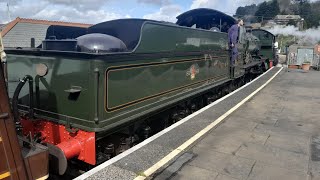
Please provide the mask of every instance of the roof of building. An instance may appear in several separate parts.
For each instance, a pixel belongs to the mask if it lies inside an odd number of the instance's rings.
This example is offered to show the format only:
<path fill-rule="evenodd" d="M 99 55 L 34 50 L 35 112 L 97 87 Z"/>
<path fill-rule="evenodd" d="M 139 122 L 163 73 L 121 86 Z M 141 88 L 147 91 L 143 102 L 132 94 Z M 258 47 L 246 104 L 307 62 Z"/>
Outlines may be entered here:
<path fill-rule="evenodd" d="M 301 18 L 301 16 L 299 15 L 277 15 L 276 17 L 275 15 L 275 20 L 300 20 Z"/>
<path fill-rule="evenodd" d="M 21 23 L 39 24 L 48 25 L 65 26 L 74 27 L 78 27 L 87 28 L 91 26 L 93 24 L 75 23 L 71 22 L 53 21 L 44 20 L 32 19 L 23 18 L 17 17 L 16 19 L 7 24 L 6 28 L 2 30 L 2 36 L 5 36 L 16 24 Z"/>
<path fill-rule="evenodd" d="M 3 41 L 5 47 L 31 47 L 31 39 L 34 38 L 35 40 L 35 46 L 37 47 L 41 45 L 43 40 L 44 40 L 51 36 L 56 36 L 58 39 L 75 38 L 84 34 L 87 28 L 91 26 L 91 24 L 76 23 L 56 21 L 39 20 L 31 19 L 19 18 L 19 17 L 7 24 L 2 30 Z"/>

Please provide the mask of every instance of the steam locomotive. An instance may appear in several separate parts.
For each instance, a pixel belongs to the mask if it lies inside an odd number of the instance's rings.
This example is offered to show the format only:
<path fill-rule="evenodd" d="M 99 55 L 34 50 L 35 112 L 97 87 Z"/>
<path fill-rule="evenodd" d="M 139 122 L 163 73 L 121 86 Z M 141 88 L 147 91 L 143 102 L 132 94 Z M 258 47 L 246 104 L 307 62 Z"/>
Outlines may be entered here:
<path fill-rule="evenodd" d="M 239 56 L 234 66 L 230 66 L 230 51 L 228 45 L 227 31 L 235 22 L 234 18 L 216 10 L 208 9 L 196 9 L 184 13 L 177 17 L 177 23 L 172 23 L 141 19 L 123 19 L 104 22 L 91 26 L 79 37 L 75 39 L 57 39 L 53 38 L 44 40 L 41 47 L 33 48 L 5 48 L 7 54 L 8 84 L 17 128 L 21 135 L 32 137 L 31 140 L 47 145 L 52 157 L 51 161 L 57 172 L 62 175 L 66 172 L 68 166 L 83 163 L 83 166 L 93 166 L 103 162 L 124 151 L 137 143 L 224 95 L 249 81 L 269 68 L 266 57 L 260 55 L 261 46 L 259 39 L 252 33 L 240 27 L 239 40 Z M 269 47 L 272 52 L 272 38 Z"/>

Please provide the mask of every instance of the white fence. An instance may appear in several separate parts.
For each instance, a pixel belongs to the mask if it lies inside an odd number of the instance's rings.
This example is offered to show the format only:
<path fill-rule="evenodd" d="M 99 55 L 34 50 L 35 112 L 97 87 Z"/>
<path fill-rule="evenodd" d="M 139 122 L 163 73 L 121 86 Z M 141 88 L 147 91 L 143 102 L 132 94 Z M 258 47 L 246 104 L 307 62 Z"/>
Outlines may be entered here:
<path fill-rule="evenodd" d="M 291 49 L 294 51 L 289 51 L 288 55 L 287 56 L 287 64 L 290 65 L 297 65 L 301 66 L 304 62 L 309 62 L 313 68 L 319 69 L 320 59 L 319 54 L 314 53 L 314 48 L 304 47 L 299 47 L 295 49 Z"/>

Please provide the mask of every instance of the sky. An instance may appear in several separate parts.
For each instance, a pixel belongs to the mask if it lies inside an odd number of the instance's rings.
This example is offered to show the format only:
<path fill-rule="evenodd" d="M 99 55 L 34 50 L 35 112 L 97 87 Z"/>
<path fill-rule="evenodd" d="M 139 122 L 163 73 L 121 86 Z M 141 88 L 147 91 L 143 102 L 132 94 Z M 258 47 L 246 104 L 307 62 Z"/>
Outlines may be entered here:
<path fill-rule="evenodd" d="M 73 22 L 78 22 L 92 24 L 115 19 L 124 18 L 141 18 L 165 21 L 176 22 L 176 16 L 188 10 L 202 7 L 216 9 L 231 15 L 234 14 L 238 6 L 249 5 L 255 3 L 259 3 L 264 0 L 0 0 L 0 24 L 6 23 L 13 20 L 17 17 L 26 18 L 50 20 Z M 9 6 L 9 10 L 10 14 L 9 16 L 7 3 Z"/>

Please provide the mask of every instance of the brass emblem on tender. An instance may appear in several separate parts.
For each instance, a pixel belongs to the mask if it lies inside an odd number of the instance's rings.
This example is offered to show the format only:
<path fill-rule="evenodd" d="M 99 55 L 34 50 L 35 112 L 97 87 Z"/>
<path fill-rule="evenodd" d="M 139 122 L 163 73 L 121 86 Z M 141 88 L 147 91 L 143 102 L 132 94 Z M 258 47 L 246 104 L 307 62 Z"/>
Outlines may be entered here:
<path fill-rule="evenodd" d="M 221 38 L 219 40 L 219 45 L 221 49 L 227 49 L 228 47 L 227 41 L 225 39 Z"/>
<path fill-rule="evenodd" d="M 193 64 L 188 70 L 186 73 L 186 76 L 190 77 L 191 80 L 194 80 L 196 76 L 200 71 L 198 64 Z"/>

